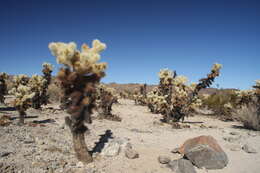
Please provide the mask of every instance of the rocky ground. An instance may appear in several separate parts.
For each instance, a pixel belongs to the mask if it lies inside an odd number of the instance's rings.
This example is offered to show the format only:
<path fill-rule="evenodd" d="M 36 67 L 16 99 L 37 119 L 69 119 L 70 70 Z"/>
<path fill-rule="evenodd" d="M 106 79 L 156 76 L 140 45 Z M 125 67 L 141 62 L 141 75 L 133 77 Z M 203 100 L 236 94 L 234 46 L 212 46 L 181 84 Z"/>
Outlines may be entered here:
<path fill-rule="evenodd" d="M 26 125 L 22 126 L 17 125 L 18 119 L 18 115 L 17 111 L 2 105 L 0 108 L 0 117 L 6 116 L 10 124 L 6 126 L 0 126 L 0 173 L 60 173 L 156 173 L 170 173 L 174 171 L 169 168 L 169 164 L 162 164 L 161 162 L 182 158 L 181 154 L 171 152 L 176 148 L 179 147 L 188 139 L 203 135 L 210 135 L 214 137 L 228 156 L 229 162 L 225 168 L 216 170 L 199 169 L 195 167 L 196 172 L 201 173 L 258 173 L 260 169 L 260 132 L 252 131 L 243 128 L 239 122 L 224 122 L 208 116 L 202 115 L 187 118 L 184 124 L 190 126 L 190 128 L 174 129 L 171 125 L 160 123 L 161 116 L 157 114 L 153 114 L 148 111 L 147 107 L 134 105 L 133 101 L 129 100 L 119 100 L 120 104 L 113 105 L 113 113 L 121 117 L 122 121 L 118 122 L 94 119 L 93 124 L 88 125 L 90 131 L 86 135 L 86 142 L 89 149 L 93 151 L 94 162 L 88 165 L 84 165 L 76 159 L 73 151 L 70 130 L 64 125 L 64 117 L 68 114 L 58 109 L 58 105 L 52 104 L 48 105 L 41 111 L 31 109 L 27 111 Z"/>

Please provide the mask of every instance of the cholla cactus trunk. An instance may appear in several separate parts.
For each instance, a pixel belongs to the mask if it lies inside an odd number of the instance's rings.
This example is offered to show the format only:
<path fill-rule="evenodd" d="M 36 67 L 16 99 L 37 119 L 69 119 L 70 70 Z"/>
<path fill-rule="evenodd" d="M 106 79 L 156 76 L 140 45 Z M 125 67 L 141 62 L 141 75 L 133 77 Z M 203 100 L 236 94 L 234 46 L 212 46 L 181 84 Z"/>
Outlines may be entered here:
<path fill-rule="evenodd" d="M 25 108 L 23 108 L 19 106 L 20 107 L 16 107 L 17 111 L 18 109 L 19 117 L 19 124 L 22 125 L 24 124 L 24 120 L 26 115 L 26 113 L 24 109 Z"/>
<path fill-rule="evenodd" d="M 63 64 L 66 68 L 61 68 L 57 76 L 58 80 L 60 80 L 60 85 L 64 92 L 64 97 L 68 98 L 69 102 L 68 103 L 67 111 L 70 115 L 65 118 L 65 122 L 69 127 L 73 137 L 73 144 L 76 155 L 78 159 L 84 163 L 88 163 L 93 161 L 92 157 L 85 143 L 85 138 L 84 134 L 88 129 L 84 123 L 92 123 L 91 116 L 92 112 L 95 105 L 96 98 L 97 93 L 96 88 L 101 78 L 105 76 L 106 63 L 98 63 L 100 56 L 100 52 L 106 48 L 106 45 L 97 40 L 92 41 L 92 49 L 85 44 L 82 45 L 81 51 L 77 50 L 76 44 L 72 42 L 67 44 L 59 42 L 57 43 L 50 43 L 49 48 L 54 56 L 56 56 L 57 63 Z"/>
<path fill-rule="evenodd" d="M 36 109 L 40 109 L 41 107 L 41 100 L 40 93 L 39 92 L 35 92 L 35 94 L 33 98 L 32 99 L 32 108 Z"/>
<path fill-rule="evenodd" d="M 258 108 L 257 110 L 259 117 L 260 115 L 260 80 L 257 80 L 256 83 L 256 85 L 252 87 L 255 89 L 254 95 L 255 93 L 256 99 L 256 104 Z"/>
<path fill-rule="evenodd" d="M 96 75 L 86 76 L 81 76 L 74 72 L 70 72 L 69 69 L 62 69 L 61 71 L 65 72 L 65 76 L 58 75 L 58 79 L 62 81 L 61 82 L 62 88 L 64 88 L 67 95 L 71 100 L 68 106 L 67 111 L 71 116 L 65 119 L 66 123 L 70 128 L 73 138 L 73 143 L 77 158 L 81 161 L 85 163 L 92 162 L 92 158 L 85 143 L 85 139 L 84 134 L 88 129 L 83 122 L 92 123 L 91 116 L 94 106 L 95 108 L 96 92 L 96 84 L 100 81 L 100 77 Z"/>
<path fill-rule="evenodd" d="M 176 71 L 173 71 L 173 73 L 171 77 L 167 79 L 167 80 L 167 85 L 165 81 L 166 79 L 164 78 L 160 78 L 159 89 L 159 94 L 163 96 L 166 96 L 166 100 L 169 105 L 171 105 L 172 102 L 171 102 L 173 90 L 173 85 L 172 80 L 174 80 L 174 79 L 177 75 Z"/>
<path fill-rule="evenodd" d="M 6 94 L 7 90 L 6 80 L 7 76 L 5 73 L 1 73 L 0 76 L 0 103 L 4 103 L 5 99 L 4 95 Z"/>

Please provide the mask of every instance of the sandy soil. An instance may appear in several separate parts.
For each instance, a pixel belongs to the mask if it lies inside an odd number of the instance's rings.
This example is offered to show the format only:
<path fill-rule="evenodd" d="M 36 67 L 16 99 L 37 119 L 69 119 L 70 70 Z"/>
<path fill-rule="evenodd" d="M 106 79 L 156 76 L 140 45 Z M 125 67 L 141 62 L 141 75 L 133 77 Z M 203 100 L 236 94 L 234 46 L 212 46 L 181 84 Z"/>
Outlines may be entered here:
<path fill-rule="evenodd" d="M 224 122 L 208 116 L 198 115 L 186 119 L 185 124 L 191 125 L 191 128 L 179 129 L 173 129 L 170 125 L 160 123 L 161 115 L 150 113 L 147 107 L 134 105 L 133 101 L 129 100 L 118 100 L 121 103 L 113 106 L 113 113 L 121 117 L 123 122 L 116 122 L 105 120 L 94 120 L 92 125 L 88 125 L 90 133 L 86 134 L 86 142 L 90 150 L 94 148 L 100 137 L 103 134 L 108 130 L 112 132 L 112 137 L 128 140 L 139 154 L 139 158 L 135 159 L 128 159 L 122 151 L 117 156 L 107 157 L 96 153 L 94 162 L 86 166 L 80 164 L 75 157 L 72 147 L 71 135 L 69 130 L 64 124 L 64 118 L 67 114 L 60 110 L 50 109 L 58 106 L 53 104 L 47 106 L 43 111 L 39 111 L 31 109 L 27 112 L 29 118 L 26 119 L 27 124 L 23 127 L 15 125 L 18 121 L 17 116 L 17 112 L 12 110 L 5 110 L 3 106 L 0 109 L 0 116 L 7 115 L 13 118 L 12 123 L 8 126 L 4 127 L 0 126 L 0 172 L 18 172 L 22 173 L 41 172 L 65 172 L 112 173 L 168 173 L 173 172 L 168 167 L 158 162 L 158 156 L 162 155 L 170 157 L 172 159 L 176 159 L 182 157 L 178 154 L 175 154 L 170 151 L 180 146 L 185 140 L 202 135 L 210 135 L 214 137 L 227 154 L 229 159 L 228 166 L 220 170 L 208 170 L 195 168 L 198 173 L 258 173 L 260 170 L 260 132 L 243 129 L 239 122 Z M 259 152 L 254 154 L 245 153 L 240 147 L 246 143 L 254 147 Z M 28 123 L 33 121 L 38 120 L 38 123 Z"/>

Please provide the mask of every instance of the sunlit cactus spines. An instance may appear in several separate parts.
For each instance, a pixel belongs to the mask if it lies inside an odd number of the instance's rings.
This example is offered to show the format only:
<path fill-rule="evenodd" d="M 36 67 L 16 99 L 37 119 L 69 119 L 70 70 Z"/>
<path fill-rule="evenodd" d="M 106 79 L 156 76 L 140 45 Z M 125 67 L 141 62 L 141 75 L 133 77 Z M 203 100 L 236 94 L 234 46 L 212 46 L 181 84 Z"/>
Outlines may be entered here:
<path fill-rule="evenodd" d="M 168 92 L 171 96 L 166 99 L 168 104 L 166 109 L 163 109 L 167 111 L 162 112 L 163 116 L 163 121 L 168 122 L 166 123 L 176 122 L 180 121 L 182 119 L 183 122 L 184 118 L 184 117 L 191 113 L 195 108 L 201 106 L 201 101 L 197 96 L 200 90 L 208 87 L 213 83 L 215 78 L 220 75 L 219 74 L 219 70 L 221 69 L 222 65 L 218 64 L 214 64 L 211 70 L 211 73 L 207 75 L 207 78 L 204 78 L 200 80 L 198 84 L 193 83 L 189 85 L 187 84 L 188 80 L 185 76 L 176 76 L 176 72 L 172 80 L 172 85 L 168 86 L 171 88 Z M 166 97 L 169 94 L 165 94 Z M 169 74 L 173 74 L 171 73 L 166 73 Z M 160 84 L 161 86 L 161 81 Z"/>
<path fill-rule="evenodd" d="M 8 77 L 7 73 L 2 72 L 1 74 L 0 72 L 0 103 L 4 103 L 5 99 L 4 95 L 7 93 L 7 85 L 6 81 L 8 78 Z"/>
<path fill-rule="evenodd" d="M 20 86 L 19 84 L 17 88 L 13 88 L 9 93 L 14 95 L 15 97 L 14 102 L 14 106 L 17 110 L 19 113 L 19 122 L 20 124 L 24 124 L 24 118 L 26 115 L 26 111 L 32 104 L 32 98 L 34 97 L 35 93 L 33 92 L 31 87 L 27 86 L 21 84 Z"/>
<path fill-rule="evenodd" d="M 121 118 L 113 114 L 112 113 L 112 105 L 117 102 L 117 98 L 115 94 L 115 89 L 104 86 L 106 85 L 101 84 L 98 86 L 98 90 L 99 104 L 98 106 L 100 110 L 99 115 L 100 118 L 105 119 L 116 121 L 121 121 Z"/>
<path fill-rule="evenodd" d="M 159 95 L 166 96 L 166 100 L 168 104 L 171 104 L 172 90 L 174 80 L 176 76 L 176 71 L 172 71 L 168 69 L 161 69 L 159 73 L 159 77 L 160 81 L 159 86 L 158 88 L 160 92 Z"/>
<path fill-rule="evenodd" d="M 49 84 L 50 86 L 52 76 L 51 75 L 51 74 L 53 70 L 53 65 L 49 64 L 51 63 L 46 63 L 46 62 L 42 64 L 43 69 L 42 70 L 43 76 L 46 81 L 44 84 L 42 92 L 40 96 L 41 100 L 41 104 L 42 104 L 46 105 L 48 102 L 49 95 L 48 97 L 47 92 Z"/>
<path fill-rule="evenodd" d="M 105 76 L 106 63 L 99 63 L 100 54 L 106 47 L 106 45 L 98 40 L 93 40 L 91 49 L 88 45 L 84 44 L 83 43 L 81 51 L 77 49 L 76 44 L 72 42 L 67 44 L 59 42 L 57 43 L 50 43 L 49 48 L 54 56 L 56 56 L 57 62 L 65 66 L 59 70 L 57 77 L 63 90 L 64 95 L 68 100 L 67 110 L 70 115 L 64 119 L 66 123 L 70 128 L 73 138 L 73 143 L 77 158 L 84 163 L 92 162 L 92 157 L 85 143 L 85 139 L 84 134 L 87 129 L 84 123 L 92 123 L 91 116 L 92 112 L 95 107 L 95 103 L 97 95 L 97 85 L 100 81 L 101 78 Z"/>
<path fill-rule="evenodd" d="M 28 83 L 28 85 L 32 90 L 35 93 L 33 98 L 32 99 L 32 107 L 36 109 L 40 109 L 42 104 L 41 101 L 42 101 L 41 98 L 42 94 L 44 90 L 44 88 L 46 85 L 47 81 L 44 77 L 37 75 L 33 75 L 30 79 Z"/>
<path fill-rule="evenodd" d="M 27 83 L 28 83 L 30 78 L 26 75 L 22 74 L 14 76 L 13 81 L 13 87 L 16 88 L 20 85 L 27 85 Z"/>

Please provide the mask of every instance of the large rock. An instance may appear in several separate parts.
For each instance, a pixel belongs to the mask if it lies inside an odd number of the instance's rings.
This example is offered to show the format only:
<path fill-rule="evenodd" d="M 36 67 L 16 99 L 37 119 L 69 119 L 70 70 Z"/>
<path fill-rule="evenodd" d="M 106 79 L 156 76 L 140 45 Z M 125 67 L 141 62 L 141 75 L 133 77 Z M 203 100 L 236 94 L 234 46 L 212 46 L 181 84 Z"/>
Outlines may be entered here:
<path fill-rule="evenodd" d="M 174 160 L 168 163 L 168 167 L 176 173 L 196 173 L 195 169 L 191 162 L 189 160 L 183 159 L 177 159 L 179 160 Z"/>
<path fill-rule="evenodd" d="M 187 140 L 179 149 L 179 152 L 184 155 L 195 165 L 200 168 L 204 167 L 207 169 L 221 169 L 225 167 L 228 163 L 228 158 L 226 154 L 219 145 L 215 139 L 211 136 L 201 136 Z"/>

